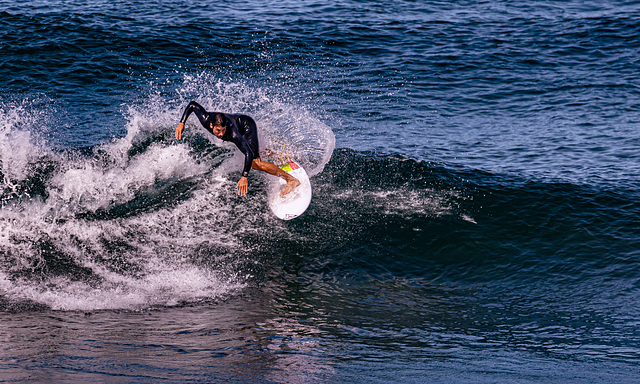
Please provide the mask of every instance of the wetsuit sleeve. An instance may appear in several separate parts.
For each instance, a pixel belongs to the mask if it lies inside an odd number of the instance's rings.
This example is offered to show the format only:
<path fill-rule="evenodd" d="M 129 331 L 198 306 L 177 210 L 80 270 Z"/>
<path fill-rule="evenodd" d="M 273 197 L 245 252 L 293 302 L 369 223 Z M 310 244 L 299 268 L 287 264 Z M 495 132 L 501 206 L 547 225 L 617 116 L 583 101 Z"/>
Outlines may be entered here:
<path fill-rule="evenodd" d="M 234 133 L 231 141 L 234 143 L 245 156 L 245 160 L 244 165 L 242 176 L 247 177 L 252 165 L 253 159 L 257 158 L 257 154 L 254 153 L 251 148 L 247 141 L 240 135 L 238 133 Z"/>
<path fill-rule="evenodd" d="M 200 122 L 206 129 L 211 130 L 208 123 L 209 119 L 209 113 L 200 105 L 196 101 L 191 101 L 186 108 L 180 121 L 183 125 L 187 120 L 190 114 L 193 113 L 196 115 Z"/>

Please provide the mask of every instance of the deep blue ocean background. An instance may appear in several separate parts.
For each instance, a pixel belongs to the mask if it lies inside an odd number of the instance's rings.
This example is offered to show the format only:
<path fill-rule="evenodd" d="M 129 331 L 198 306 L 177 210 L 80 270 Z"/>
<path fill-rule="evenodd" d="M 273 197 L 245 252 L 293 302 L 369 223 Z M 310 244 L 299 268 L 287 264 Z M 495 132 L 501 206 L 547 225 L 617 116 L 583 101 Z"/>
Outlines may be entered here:
<path fill-rule="evenodd" d="M 452 383 L 632 383 L 640 380 L 640 4 L 631 1 L 479 0 L 457 1 L 139 1 L 0 1 L 0 382 Z M 215 139 L 190 118 L 182 142 L 173 133 L 185 106 L 192 99 L 211 110 L 252 115 L 259 125 L 262 146 L 291 152 L 311 174 L 314 197 L 305 215 L 289 222 L 276 219 L 267 207 L 268 176 L 251 172 L 248 196 L 237 197 L 235 188 L 243 160 L 236 149 Z"/>

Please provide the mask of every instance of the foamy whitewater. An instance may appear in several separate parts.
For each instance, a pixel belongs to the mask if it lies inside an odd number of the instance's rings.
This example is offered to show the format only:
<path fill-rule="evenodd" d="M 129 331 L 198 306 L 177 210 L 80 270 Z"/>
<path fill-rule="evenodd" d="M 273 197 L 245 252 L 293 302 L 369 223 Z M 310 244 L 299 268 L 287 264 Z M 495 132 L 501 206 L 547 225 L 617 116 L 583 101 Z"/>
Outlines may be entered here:
<path fill-rule="evenodd" d="M 228 84 L 203 75 L 194 78 L 189 76 L 172 100 L 163 99 L 157 92 L 126 109 L 126 136 L 88 149 L 83 155 L 73 151 L 55 151 L 36 133 L 29 131 L 40 125 L 34 121 L 48 112 L 40 110 L 34 118 L 29 100 L 18 106 L 4 105 L 3 133 L 1 137 L 4 193 L 1 215 L 2 234 L 0 238 L 7 268 L 2 273 L 2 286 L 8 300 L 19 302 L 28 301 L 59 310 L 136 309 L 219 298 L 241 289 L 249 276 L 236 268 L 238 263 L 225 252 L 208 254 L 217 268 L 193 262 L 193 257 L 206 249 L 233 250 L 241 242 L 235 234 L 253 230 L 237 223 L 250 212 L 262 211 L 265 197 L 242 202 L 234 197 L 235 175 L 230 171 L 240 168 L 243 160 L 233 147 L 207 135 L 197 121 L 189 121 L 186 136 L 197 139 L 206 136 L 212 143 L 199 143 L 199 152 L 184 143 L 172 140 L 174 126 L 189 95 L 200 94 L 199 101 L 210 110 L 257 110 L 256 119 L 261 128 L 261 146 L 292 154 L 314 175 L 322 171 L 331 156 L 335 142 L 331 129 L 310 114 L 290 106 L 264 91 L 239 83 Z M 38 183 L 42 189 L 36 197 L 25 185 Z M 254 188 L 261 189 L 259 180 Z"/>

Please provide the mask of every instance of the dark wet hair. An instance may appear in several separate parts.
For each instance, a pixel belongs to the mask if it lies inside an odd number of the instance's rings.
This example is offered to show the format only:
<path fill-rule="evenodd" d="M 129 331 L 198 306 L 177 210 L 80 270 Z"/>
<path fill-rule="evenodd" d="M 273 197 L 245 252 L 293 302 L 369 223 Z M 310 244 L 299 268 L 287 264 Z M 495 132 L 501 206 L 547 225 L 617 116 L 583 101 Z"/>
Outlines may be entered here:
<path fill-rule="evenodd" d="M 217 112 L 219 113 L 214 113 L 210 120 L 211 124 L 215 127 L 215 126 L 219 126 L 226 127 L 227 123 L 226 124 L 226 119 L 225 114 Z"/>

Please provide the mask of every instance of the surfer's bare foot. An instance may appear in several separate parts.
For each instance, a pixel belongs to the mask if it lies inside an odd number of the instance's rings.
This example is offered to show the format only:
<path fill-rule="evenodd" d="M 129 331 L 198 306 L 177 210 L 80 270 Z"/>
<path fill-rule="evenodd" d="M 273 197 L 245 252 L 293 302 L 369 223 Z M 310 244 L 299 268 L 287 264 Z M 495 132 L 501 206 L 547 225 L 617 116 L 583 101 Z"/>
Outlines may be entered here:
<path fill-rule="evenodd" d="M 284 196 L 291 192 L 294 189 L 300 185 L 300 181 L 297 179 L 292 177 L 292 178 L 287 181 L 287 183 L 280 193 L 280 196 Z"/>

